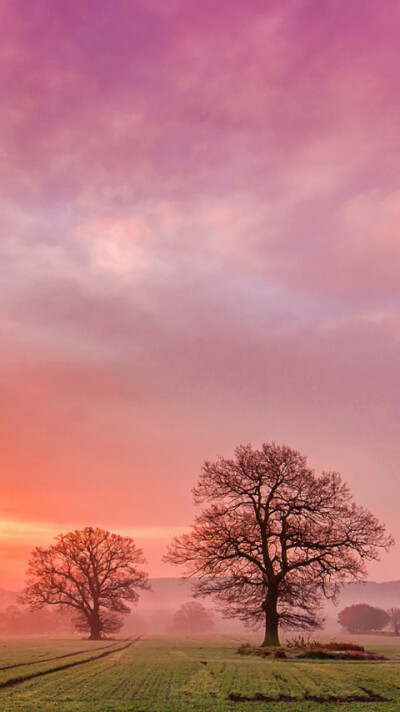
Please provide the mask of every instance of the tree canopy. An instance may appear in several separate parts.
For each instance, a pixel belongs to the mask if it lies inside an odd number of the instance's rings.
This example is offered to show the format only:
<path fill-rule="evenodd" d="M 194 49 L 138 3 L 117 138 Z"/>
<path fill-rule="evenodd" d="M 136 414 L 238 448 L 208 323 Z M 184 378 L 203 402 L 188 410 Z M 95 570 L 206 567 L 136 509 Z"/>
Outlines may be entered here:
<path fill-rule="evenodd" d="M 350 605 L 339 612 L 338 621 L 349 633 L 364 633 L 380 631 L 389 623 L 389 614 L 384 610 L 365 603 Z"/>
<path fill-rule="evenodd" d="M 141 549 L 137 548 L 133 540 L 98 528 L 87 527 L 82 530 L 73 531 L 56 537 L 56 543 L 46 548 L 38 547 L 32 552 L 27 571 L 29 577 L 20 601 L 30 604 L 31 608 L 42 608 L 46 606 L 55 606 L 59 609 L 71 609 L 75 613 L 73 619 L 77 629 L 90 632 L 90 639 L 98 639 L 104 634 L 118 631 L 123 623 L 123 616 L 130 610 L 126 602 L 134 603 L 138 601 L 138 590 L 148 588 L 147 573 L 139 567 L 145 563 Z"/>
<path fill-rule="evenodd" d="M 391 547 L 393 539 L 385 533 L 385 528 L 372 513 L 354 503 L 348 487 L 337 472 L 323 472 L 319 477 L 309 468 L 305 457 L 288 446 L 265 442 L 259 450 L 248 445 L 238 447 L 232 459 L 219 458 L 216 462 L 205 462 L 197 485 L 193 490 L 195 504 L 203 508 L 196 517 L 190 533 L 174 538 L 165 559 L 177 565 L 183 565 L 187 576 L 195 577 L 194 590 L 197 596 L 212 595 L 225 617 L 237 617 L 252 627 L 265 624 L 264 645 L 279 645 L 278 625 L 311 630 L 322 624 L 321 609 L 324 596 L 335 599 L 341 584 L 347 580 L 360 580 L 366 576 L 366 562 L 378 558 L 379 549 Z"/>
<path fill-rule="evenodd" d="M 180 606 L 174 616 L 172 625 L 169 631 L 180 633 L 205 633 L 213 631 L 215 626 L 214 614 L 200 603 L 196 601 L 188 601 Z"/>

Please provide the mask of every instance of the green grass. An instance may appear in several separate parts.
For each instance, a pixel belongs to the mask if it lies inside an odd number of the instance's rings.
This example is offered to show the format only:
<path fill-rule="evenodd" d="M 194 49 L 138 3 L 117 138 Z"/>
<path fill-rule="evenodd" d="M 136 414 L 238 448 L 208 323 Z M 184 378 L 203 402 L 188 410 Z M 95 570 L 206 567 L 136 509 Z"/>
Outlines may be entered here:
<path fill-rule="evenodd" d="M 224 636 L 209 638 L 145 638 L 124 649 L 125 641 L 116 641 L 109 647 L 111 640 L 98 643 L 75 640 L 0 640 L 0 667 L 15 665 L 19 667 L 0 670 L 0 712 L 207 712 L 273 712 L 340 711 L 400 712 L 400 646 L 386 645 L 384 640 L 367 641 L 368 648 L 387 654 L 388 660 L 375 662 L 329 661 L 295 661 L 263 659 L 236 655 L 237 641 Z M 113 653 L 100 658 L 107 651 Z"/>

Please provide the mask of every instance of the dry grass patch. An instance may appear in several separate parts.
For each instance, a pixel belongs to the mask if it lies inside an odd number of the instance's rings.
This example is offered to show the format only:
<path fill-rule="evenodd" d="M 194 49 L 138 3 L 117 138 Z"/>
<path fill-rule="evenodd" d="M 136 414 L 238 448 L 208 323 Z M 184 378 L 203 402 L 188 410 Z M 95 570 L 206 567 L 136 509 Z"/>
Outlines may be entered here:
<path fill-rule="evenodd" d="M 247 642 L 240 645 L 237 650 L 237 654 L 248 656 L 256 656 L 264 658 L 285 659 L 314 659 L 321 660 L 325 659 L 336 660 L 385 660 L 384 656 L 367 650 L 362 646 L 358 644 L 348 643 L 342 643 L 334 641 L 323 643 L 306 639 L 302 636 L 287 642 L 287 647 L 272 647 L 254 646 Z"/>

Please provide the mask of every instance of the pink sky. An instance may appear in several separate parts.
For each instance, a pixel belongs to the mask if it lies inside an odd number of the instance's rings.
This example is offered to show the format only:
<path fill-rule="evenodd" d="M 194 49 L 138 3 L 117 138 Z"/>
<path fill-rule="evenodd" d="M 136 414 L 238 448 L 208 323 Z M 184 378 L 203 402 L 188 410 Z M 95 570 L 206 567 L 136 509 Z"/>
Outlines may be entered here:
<path fill-rule="evenodd" d="M 21 586 L 29 549 L 72 527 L 95 525 L 133 534 L 148 555 L 151 575 L 176 575 L 159 561 L 170 535 L 182 530 L 192 519 L 191 491 L 203 460 L 231 454 L 237 443 L 285 442 L 307 454 L 313 468 L 339 470 L 351 486 L 357 501 L 372 509 L 400 540 L 399 335 L 400 236 L 399 121 L 400 117 L 399 4 L 393 0 L 275 0 L 34 0 L 3 0 L 0 10 L 2 107 L 0 112 L 2 237 L 0 244 L 1 311 L 0 394 L 0 587 Z M 377 580 L 400 578 L 397 547 L 369 572 Z"/>

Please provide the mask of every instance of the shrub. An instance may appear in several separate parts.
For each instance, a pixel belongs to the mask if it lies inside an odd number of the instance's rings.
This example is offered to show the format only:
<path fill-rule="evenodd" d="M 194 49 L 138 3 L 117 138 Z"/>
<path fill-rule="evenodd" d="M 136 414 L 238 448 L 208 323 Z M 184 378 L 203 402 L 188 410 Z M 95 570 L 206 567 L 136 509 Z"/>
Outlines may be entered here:
<path fill-rule="evenodd" d="M 249 655 L 253 654 L 254 650 L 250 643 L 246 642 L 247 643 L 243 643 L 238 647 L 236 652 L 241 655 Z"/>
<path fill-rule="evenodd" d="M 358 644 L 350 643 L 338 643 L 333 641 L 322 646 L 325 648 L 334 651 L 364 651 L 365 647 Z"/>
<path fill-rule="evenodd" d="M 279 648 L 275 650 L 273 654 L 273 658 L 277 659 L 286 658 L 286 654 L 284 649 L 283 648 Z"/>
<path fill-rule="evenodd" d="M 351 633 L 364 633 L 380 631 L 388 624 L 389 618 L 387 612 L 382 609 L 371 606 L 367 604 L 356 604 L 345 608 L 339 613 L 338 622 Z"/>

